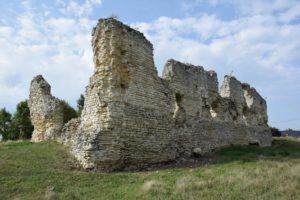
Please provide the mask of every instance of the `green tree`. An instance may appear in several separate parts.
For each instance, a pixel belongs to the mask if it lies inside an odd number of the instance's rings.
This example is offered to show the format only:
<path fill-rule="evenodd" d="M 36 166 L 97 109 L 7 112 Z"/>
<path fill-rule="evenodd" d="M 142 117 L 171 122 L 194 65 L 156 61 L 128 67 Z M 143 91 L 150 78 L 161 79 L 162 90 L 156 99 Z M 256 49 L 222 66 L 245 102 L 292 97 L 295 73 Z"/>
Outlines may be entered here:
<path fill-rule="evenodd" d="M 19 131 L 18 126 L 16 120 L 12 120 L 8 127 L 6 131 L 6 136 L 5 134 L 4 140 L 15 140 L 19 139 L 20 135 L 20 129 Z"/>
<path fill-rule="evenodd" d="M 272 135 L 274 137 L 281 137 L 281 133 L 278 128 L 273 127 L 269 128 L 271 129 Z"/>
<path fill-rule="evenodd" d="M 65 101 L 63 99 L 62 103 L 63 107 L 63 119 L 64 123 L 66 123 L 71 120 L 71 119 L 79 117 L 78 116 L 78 114 L 76 110 L 72 107 Z"/>
<path fill-rule="evenodd" d="M 6 140 L 8 133 L 7 135 L 8 128 L 11 122 L 11 114 L 7 111 L 5 110 L 7 109 L 3 108 L 0 111 L 0 133 L 3 137 L 4 140 Z"/>
<path fill-rule="evenodd" d="M 1 109 L 0 112 L 0 120 L 1 132 L 3 132 L 3 139 L 6 140 L 26 139 L 30 139 L 33 131 L 33 127 L 31 123 L 30 117 L 30 113 L 28 105 L 27 100 L 23 101 L 21 101 L 16 107 L 16 111 L 13 117 L 5 109 Z"/>
<path fill-rule="evenodd" d="M 30 139 L 32 135 L 33 130 L 33 126 L 31 122 L 30 115 L 30 111 L 29 109 L 27 100 L 23 101 L 22 101 L 17 105 L 16 110 L 16 112 L 12 120 L 12 125 L 11 123 L 12 129 L 13 130 L 17 129 L 19 134 L 18 139 Z"/>
<path fill-rule="evenodd" d="M 77 101 L 78 115 L 80 116 L 83 109 L 84 105 L 85 98 L 83 94 L 82 93 Z"/>

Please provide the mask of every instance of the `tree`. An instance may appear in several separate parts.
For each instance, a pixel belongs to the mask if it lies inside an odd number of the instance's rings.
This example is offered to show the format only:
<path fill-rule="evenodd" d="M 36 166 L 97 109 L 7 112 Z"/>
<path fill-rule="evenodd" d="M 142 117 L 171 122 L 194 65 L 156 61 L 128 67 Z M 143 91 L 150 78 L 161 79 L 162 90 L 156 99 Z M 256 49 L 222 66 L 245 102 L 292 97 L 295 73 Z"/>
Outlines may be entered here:
<path fill-rule="evenodd" d="M 33 126 L 31 122 L 30 115 L 30 111 L 29 109 L 27 100 L 24 101 L 22 101 L 17 105 L 16 110 L 16 112 L 12 120 L 11 128 L 13 132 L 13 130 L 17 130 L 19 134 L 18 137 L 18 139 L 30 139 L 32 135 L 33 130 Z"/>
<path fill-rule="evenodd" d="M 84 105 L 85 98 L 83 94 L 82 93 L 77 101 L 78 115 L 80 116 L 83 109 Z"/>
<path fill-rule="evenodd" d="M 1 109 L 0 114 L 1 131 L 3 131 L 3 139 L 6 140 L 26 139 L 30 139 L 33 131 L 33 127 L 31 123 L 29 107 L 28 106 L 27 100 L 23 101 L 21 101 L 17 106 L 16 108 L 16 112 L 13 117 L 4 109 Z"/>
<path fill-rule="evenodd" d="M 293 129 L 289 128 L 286 130 L 286 136 L 292 136 L 292 135 L 294 131 Z"/>
<path fill-rule="evenodd" d="M 8 111 L 7 112 L 5 108 L 2 108 L 0 111 L 0 133 L 3 137 L 4 140 L 6 140 L 7 136 L 7 131 L 9 126 L 11 122 L 11 115 Z"/>
<path fill-rule="evenodd" d="M 274 127 L 271 127 L 272 136 L 275 137 L 281 137 L 281 132 L 279 131 L 280 130 Z"/>
<path fill-rule="evenodd" d="M 16 140 L 20 138 L 20 129 L 19 131 L 18 126 L 16 120 L 12 120 L 7 129 L 5 135 L 4 140 Z"/>
<path fill-rule="evenodd" d="M 63 122 L 66 123 L 71 120 L 71 119 L 79 117 L 78 116 L 78 114 L 76 110 L 70 106 L 67 102 L 63 100 L 62 102 L 63 108 Z"/>

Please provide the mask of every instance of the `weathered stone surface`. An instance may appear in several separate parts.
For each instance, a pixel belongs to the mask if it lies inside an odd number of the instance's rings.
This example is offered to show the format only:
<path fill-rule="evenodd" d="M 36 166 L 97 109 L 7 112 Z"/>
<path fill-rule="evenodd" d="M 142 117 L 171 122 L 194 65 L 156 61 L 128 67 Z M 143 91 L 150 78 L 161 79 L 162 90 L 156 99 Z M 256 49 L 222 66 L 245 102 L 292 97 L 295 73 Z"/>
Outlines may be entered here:
<path fill-rule="evenodd" d="M 163 75 L 163 79 L 166 80 L 171 90 L 171 93 L 175 93 L 175 94 L 176 106 L 177 109 L 175 113 L 178 112 L 178 108 L 181 107 L 188 116 L 195 117 L 211 118 L 210 110 L 210 106 L 216 99 L 218 95 L 218 87 L 217 74 L 213 71 L 206 71 L 200 66 L 194 66 L 190 64 L 184 64 L 174 60 L 169 60 L 166 64 L 164 68 Z"/>
<path fill-rule="evenodd" d="M 261 126 L 267 125 L 268 121 L 267 111 L 267 107 L 265 99 L 261 97 L 259 93 L 254 88 L 247 84 L 243 84 L 242 86 L 245 100 L 247 105 L 243 110 L 244 117 L 248 125 L 263 125 Z"/>
<path fill-rule="evenodd" d="M 266 101 L 254 89 L 231 76 L 226 76 L 219 93 L 217 74 L 212 71 L 207 71 L 202 67 L 170 60 L 165 65 L 162 78 L 158 77 L 153 58 L 153 48 L 151 43 L 139 32 L 115 20 L 111 18 L 100 20 L 92 32 L 92 45 L 94 53 L 95 70 L 86 89 L 85 101 L 83 110 L 80 118 L 72 120 L 62 127 L 58 120 L 51 124 L 59 125 L 57 140 L 69 147 L 72 154 L 77 158 L 84 168 L 108 171 L 132 167 L 140 167 L 150 164 L 167 162 L 182 158 L 189 158 L 195 155 L 201 155 L 216 149 L 233 144 L 244 144 L 255 143 L 261 146 L 271 146 L 271 133 L 267 123 Z M 46 107 L 44 99 L 49 99 L 49 95 L 43 95 L 32 91 L 31 106 L 33 118 L 39 113 L 44 116 L 45 112 L 34 106 Z M 34 125 L 40 135 L 49 130 L 44 126 L 45 122 L 36 120 Z M 59 109 L 55 108 L 51 112 L 60 119 Z M 32 88 L 41 87 L 42 83 L 36 84 L 37 80 L 33 80 Z M 41 141 L 47 138 L 39 137 Z M 48 117 L 46 121 L 52 119 Z"/>
<path fill-rule="evenodd" d="M 244 97 L 244 93 L 242 87 L 242 83 L 232 76 L 225 76 L 224 79 L 223 85 L 221 86 L 220 93 L 221 97 L 225 98 L 229 98 L 231 102 L 233 102 L 235 110 L 233 110 L 230 108 L 232 111 L 232 119 L 241 123 L 243 123 L 244 120 L 243 115 L 243 109 L 246 105 L 246 102 Z"/>
<path fill-rule="evenodd" d="M 93 30 L 92 43 L 94 53 L 95 71 L 86 90 L 86 96 L 84 108 L 82 112 L 81 121 L 75 142 L 71 147 L 73 153 L 83 164 L 85 168 L 98 168 L 102 170 L 112 170 L 120 168 L 126 165 L 153 163 L 175 159 L 175 152 L 170 150 L 175 145 L 170 145 L 173 139 L 171 134 L 168 133 L 172 126 L 171 109 L 167 109 L 172 106 L 163 92 L 165 90 L 154 66 L 152 44 L 140 33 L 112 19 L 100 20 L 97 27 Z"/>
<path fill-rule="evenodd" d="M 81 122 L 81 118 L 76 118 L 72 119 L 63 126 L 62 130 L 57 138 L 57 141 L 66 145 L 69 146 L 74 143 L 75 137 L 76 137 L 76 133 Z"/>
<path fill-rule="evenodd" d="M 63 114 L 62 110 L 63 108 L 60 100 L 56 98 L 51 95 L 51 87 L 45 79 L 40 75 L 38 75 L 32 80 L 30 88 L 30 94 L 28 104 L 30 109 L 31 119 L 32 123 L 34 127 L 34 131 L 31 140 L 35 142 L 51 139 L 55 139 L 60 132 L 63 126 Z"/>

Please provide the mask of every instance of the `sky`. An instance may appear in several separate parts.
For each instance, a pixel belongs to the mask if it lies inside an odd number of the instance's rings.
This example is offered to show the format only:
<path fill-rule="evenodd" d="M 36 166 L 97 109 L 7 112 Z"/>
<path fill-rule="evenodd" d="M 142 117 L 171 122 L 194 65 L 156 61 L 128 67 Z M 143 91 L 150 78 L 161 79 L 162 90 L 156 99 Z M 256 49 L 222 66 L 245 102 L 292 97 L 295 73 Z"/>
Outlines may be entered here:
<path fill-rule="evenodd" d="M 282 130 L 289 128 L 300 130 L 300 0 L 253 0 L 249 1 L 239 0 L 102 0 L 0 0 L 0 108 L 4 107 L 11 112 L 15 112 L 16 103 L 28 98 L 30 82 L 35 75 L 42 74 L 52 87 L 52 95 L 65 100 L 75 107 L 76 101 L 85 90 L 94 67 L 92 59 L 91 40 L 91 32 L 98 19 L 116 15 L 119 20 L 144 33 L 154 46 L 154 57 L 156 66 L 160 75 L 166 61 L 171 58 L 181 61 L 203 66 L 207 70 L 213 70 L 218 73 L 219 85 L 221 85 L 224 75 L 232 73 L 241 81 L 248 83 L 255 88 L 267 101 L 268 106 L 269 124 Z"/>

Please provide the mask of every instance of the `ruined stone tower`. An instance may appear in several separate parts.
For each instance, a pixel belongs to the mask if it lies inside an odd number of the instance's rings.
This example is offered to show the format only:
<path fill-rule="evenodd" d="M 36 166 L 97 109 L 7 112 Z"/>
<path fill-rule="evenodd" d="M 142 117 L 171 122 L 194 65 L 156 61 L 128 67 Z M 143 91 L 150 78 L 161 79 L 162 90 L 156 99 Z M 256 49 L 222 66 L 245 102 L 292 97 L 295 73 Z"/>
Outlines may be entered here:
<path fill-rule="evenodd" d="M 32 81 L 29 105 L 36 133 L 41 136 L 39 140 L 32 138 L 34 142 L 53 138 L 69 147 L 72 154 L 77 158 L 84 168 L 95 169 L 106 171 L 116 170 L 131 166 L 140 167 L 150 164 L 167 162 L 182 158 L 189 158 L 196 154 L 203 154 L 218 148 L 232 144 L 243 144 L 256 143 L 262 146 L 271 146 L 271 135 L 267 122 L 266 102 L 256 91 L 247 84 L 243 84 L 231 76 L 226 76 L 219 92 L 217 74 L 213 71 L 206 71 L 201 67 L 170 60 L 166 63 L 162 78 L 158 77 L 157 71 L 154 65 L 152 44 L 139 32 L 112 18 L 100 19 L 92 34 L 92 44 L 94 55 L 95 70 L 86 89 L 85 102 L 81 117 L 62 125 L 61 115 L 53 97 L 51 96 L 49 88 L 43 79 L 39 76 Z M 46 116 L 40 120 L 38 116 Z"/>
<path fill-rule="evenodd" d="M 62 108 L 61 101 L 51 95 L 51 87 L 41 75 L 38 75 L 32 80 L 30 90 L 29 102 L 28 102 L 30 110 L 32 123 L 34 126 L 34 130 L 31 141 L 37 142 L 46 140 L 50 139 L 54 139 L 61 130 L 63 126 L 63 112 Z"/>

